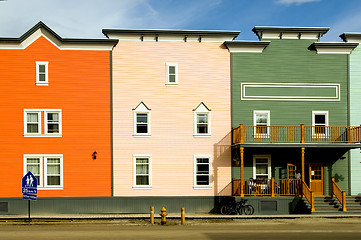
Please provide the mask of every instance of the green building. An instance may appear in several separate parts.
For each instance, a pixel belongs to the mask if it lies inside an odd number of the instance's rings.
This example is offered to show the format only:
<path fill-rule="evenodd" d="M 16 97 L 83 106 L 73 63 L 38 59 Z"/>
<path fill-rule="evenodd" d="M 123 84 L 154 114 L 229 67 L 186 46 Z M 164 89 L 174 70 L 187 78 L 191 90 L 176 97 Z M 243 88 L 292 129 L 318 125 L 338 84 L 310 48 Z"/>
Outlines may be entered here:
<path fill-rule="evenodd" d="M 304 195 L 310 205 L 310 209 L 314 210 L 314 196 L 332 195 L 332 185 L 336 185 L 347 194 L 351 194 L 350 161 L 350 149 L 359 148 L 360 136 L 360 127 L 350 127 L 350 82 L 348 70 L 349 56 L 358 43 L 328 43 L 319 41 L 329 28 L 255 27 L 253 31 L 261 41 L 239 41 L 225 42 L 231 54 L 232 114 L 233 140 L 232 168 L 233 196 L 254 196 L 253 200 L 258 199 L 259 211 L 272 211 L 279 212 L 282 206 L 295 201 L 293 197 Z M 280 204 L 281 199 L 285 200 L 287 195 L 289 200 Z M 262 202 L 267 196 L 272 198 Z M 334 184 L 330 182 L 334 177 Z"/>

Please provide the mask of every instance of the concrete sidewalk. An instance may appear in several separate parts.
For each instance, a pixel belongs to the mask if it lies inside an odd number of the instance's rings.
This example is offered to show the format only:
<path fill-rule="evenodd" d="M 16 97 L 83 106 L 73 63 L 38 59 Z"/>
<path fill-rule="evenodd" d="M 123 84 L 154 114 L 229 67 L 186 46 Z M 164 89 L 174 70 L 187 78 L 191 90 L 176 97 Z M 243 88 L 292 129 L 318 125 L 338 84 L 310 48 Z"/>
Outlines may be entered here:
<path fill-rule="evenodd" d="M 320 214 L 314 215 L 310 214 L 298 215 L 259 215 L 231 215 L 209 214 L 186 214 L 185 218 L 190 220 L 203 219 L 205 220 L 210 219 L 288 219 L 311 218 L 361 218 L 361 214 L 354 214 L 346 213 L 344 214 L 326 214 L 322 215 Z M 80 220 L 78 221 L 89 220 L 113 220 L 130 219 L 134 219 L 145 220 L 150 218 L 150 214 L 69 214 L 47 215 L 37 215 L 35 214 L 30 216 L 32 220 L 41 221 L 58 221 L 56 220 L 63 221 L 67 220 L 72 221 Z M 0 221 L 20 221 L 28 219 L 28 215 L 0 215 Z M 166 217 L 169 219 L 179 219 L 181 218 L 180 214 L 171 213 Z M 160 218 L 159 214 L 155 214 L 155 218 Z"/>

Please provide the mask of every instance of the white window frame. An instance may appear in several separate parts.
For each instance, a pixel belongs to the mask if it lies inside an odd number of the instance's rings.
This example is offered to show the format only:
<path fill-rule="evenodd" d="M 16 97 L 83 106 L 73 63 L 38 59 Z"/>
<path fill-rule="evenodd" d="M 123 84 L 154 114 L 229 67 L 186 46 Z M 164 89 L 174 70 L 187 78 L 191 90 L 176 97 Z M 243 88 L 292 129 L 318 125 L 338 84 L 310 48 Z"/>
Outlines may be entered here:
<path fill-rule="evenodd" d="M 27 158 L 40 158 L 40 183 L 38 183 L 38 189 L 41 190 L 63 190 L 63 155 L 61 154 L 24 154 L 23 157 L 23 174 L 24 176 L 27 172 Z M 49 158 L 60 158 L 60 185 L 48 185 L 47 182 L 47 159 Z"/>
<path fill-rule="evenodd" d="M 23 118 L 24 124 L 24 137 L 62 137 L 62 110 L 60 109 L 24 109 L 24 120 Z M 37 113 L 38 115 L 39 121 L 38 126 L 39 132 L 37 133 L 28 133 L 27 130 L 27 113 Z M 48 133 L 48 124 L 47 113 L 58 113 L 59 115 L 59 133 Z M 44 129 L 43 126 L 42 121 L 44 124 Z M 44 117 L 44 121 L 43 121 L 42 120 Z"/>
<path fill-rule="evenodd" d="M 268 159 L 267 166 L 268 164 L 267 168 L 268 172 L 267 177 L 267 179 L 271 179 L 271 174 L 272 176 L 271 169 L 271 156 L 269 155 L 254 155 L 253 158 L 253 179 L 257 179 L 256 166 L 257 165 L 256 162 L 257 158 L 266 158 Z M 259 173 L 258 175 L 260 175 Z"/>
<path fill-rule="evenodd" d="M 329 112 L 327 111 L 312 111 L 312 137 L 315 138 L 324 138 L 328 137 L 329 133 L 328 132 L 329 120 Z M 315 130 L 316 125 L 315 120 L 315 116 L 317 115 L 325 115 L 325 133 L 316 133 Z M 320 126 L 322 125 L 317 125 Z"/>
<path fill-rule="evenodd" d="M 134 154 L 133 157 L 133 188 L 136 189 L 152 189 L 152 155 L 150 154 Z M 149 181 L 149 185 L 137 185 L 136 182 L 136 176 L 137 178 L 136 169 L 136 165 L 137 167 L 136 159 L 138 158 L 147 158 L 148 160 L 148 168 L 149 172 L 148 173 Z"/>
<path fill-rule="evenodd" d="M 36 61 L 36 85 L 39 86 L 48 86 L 48 62 L 40 61 Z M 40 72 L 39 66 L 41 65 L 45 65 L 45 81 L 40 81 L 40 80 L 39 76 Z"/>
<path fill-rule="evenodd" d="M 212 157 L 211 155 L 194 155 L 194 189 L 212 189 L 212 175 L 213 170 Z M 208 162 L 209 168 L 209 184 L 207 185 L 197 185 L 197 159 L 199 158 L 205 158 L 209 159 L 209 164 Z"/>
<path fill-rule="evenodd" d="M 254 134 L 254 138 L 269 138 L 270 136 L 269 132 L 270 130 L 269 125 L 270 127 L 270 111 L 268 110 L 254 110 L 253 112 L 253 116 Z M 261 114 L 266 114 L 267 116 L 267 125 L 266 123 L 267 129 L 267 133 L 263 134 L 264 133 L 257 133 L 257 129 L 256 116 Z"/>
<path fill-rule="evenodd" d="M 166 63 L 166 85 L 169 86 L 174 86 L 178 85 L 178 63 Z M 175 82 L 170 82 L 169 79 L 170 81 L 169 75 L 170 77 L 169 67 L 172 67 L 170 66 L 175 67 Z"/>
<path fill-rule="evenodd" d="M 141 102 L 133 111 L 134 124 L 133 129 L 134 127 L 134 133 L 133 131 L 134 136 L 139 137 L 150 137 L 151 135 L 151 112 L 143 102 Z M 138 133 L 137 130 L 137 114 L 147 114 L 147 133 Z"/>
<path fill-rule="evenodd" d="M 41 136 L 42 130 L 42 115 L 40 110 L 38 110 L 24 109 L 24 136 Z M 27 118 L 27 114 L 29 113 L 36 113 L 38 116 L 38 133 L 28 133 L 27 130 L 27 123 L 28 125 Z"/>
<path fill-rule="evenodd" d="M 211 135 L 211 109 L 210 111 L 202 101 L 196 109 L 192 110 L 194 111 L 194 137 L 210 137 Z M 208 122 L 207 125 L 208 132 L 206 133 L 198 133 L 198 127 L 197 129 L 198 123 L 198 115 L 201 114 L 206 114 Z"/>

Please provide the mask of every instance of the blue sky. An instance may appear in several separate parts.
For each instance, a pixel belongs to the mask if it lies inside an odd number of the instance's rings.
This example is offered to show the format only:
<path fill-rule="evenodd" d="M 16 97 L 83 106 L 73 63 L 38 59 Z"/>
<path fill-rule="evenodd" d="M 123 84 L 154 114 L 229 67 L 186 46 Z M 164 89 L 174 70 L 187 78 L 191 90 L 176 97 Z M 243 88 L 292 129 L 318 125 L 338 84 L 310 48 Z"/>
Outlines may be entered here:
<path fill-rule="evenodd" d="M 320 41 L 341 41 L 338 36 L 345 32 L 361 32 L 361 0 L 356 0 L 0 0 L 0 37 L 18 37 L 25 32 L 39 21 L 43 21 L 62 37 L 81 38 L 103 38 L 101 31 L 104 28 L 149 29 L 223 30 L 242 31 L 237 40 L 258 40 L 251 30 L 255 26 L 286 26 L 309 27 L 331 27 L 330 31 Z"/>

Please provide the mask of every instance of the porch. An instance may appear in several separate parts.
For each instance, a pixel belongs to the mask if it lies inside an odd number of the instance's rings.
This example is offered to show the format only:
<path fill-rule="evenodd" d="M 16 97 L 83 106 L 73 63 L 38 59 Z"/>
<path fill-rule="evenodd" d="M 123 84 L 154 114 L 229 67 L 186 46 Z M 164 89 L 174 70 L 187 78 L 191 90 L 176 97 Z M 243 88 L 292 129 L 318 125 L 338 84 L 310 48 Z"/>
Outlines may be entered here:
<path fill-rule="evenodd" d="M 340 202 L 342 202 L 347 189 L 343 189 L 338 186 L 335 180 L 331 181 L 331 177 L 335 175 L 332 171 L 333 164 L 338 161 L 338 167 L 341 163 L 347 169 L 347 159 L 342 161 L 339 159 L 345 159 L 345 155 L 349 149 L 356 148 L 360 148 L 361 127 L 317 126 L 245 126 L 241 124 L 239 127 L 233 129 L 233 150 L 238 154 L 239 178 L 232 178 L 232 196 L 266 196 L 270 197 L 281 196 L 302 196 L 307 199 L 310 205 L 314 208 L 314 195 L 323 195 L 327 193 L 338 198 Z M 278 159 L 276 164 L 280 164 L 280 152 L 285 155 L 282 163 L 287 170 L 287 174 L 275 173 L 274 169 L 280 166 L 273 164 L 272 171 L 269 162 L 267 166 L 267 159 L 270 162 L 271 154 L 273 159 Z M 300 179 L 296 179 L 296 168 L 300 170 Z M 251 160 L 253 157 L 253 174 L 249 173 L 251 166 Z M 347 181 L 348 176 L 342 176 L 342 181 Z M 262 163 L 266 164 L 258 169 L 255 165 L 262 166 Z M 324 166 L 327 171 L 324 179 Z M 246 158 L 245 162 L 245 152 L 249 154 Z M 245 178 L 245 163 L 247 169 Z M 270 170 L 265 169 L 265 166 L 269 167 Z M 305 157 L 306 152 L 309 154 Z M 261 173 L 265 173 L 262 177 Z M 258 153 L 258 160 L 256 157 Z"/>

